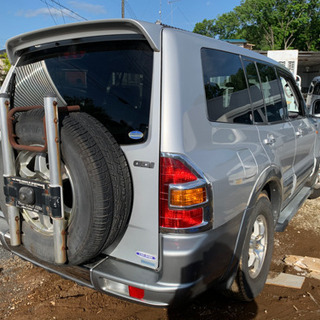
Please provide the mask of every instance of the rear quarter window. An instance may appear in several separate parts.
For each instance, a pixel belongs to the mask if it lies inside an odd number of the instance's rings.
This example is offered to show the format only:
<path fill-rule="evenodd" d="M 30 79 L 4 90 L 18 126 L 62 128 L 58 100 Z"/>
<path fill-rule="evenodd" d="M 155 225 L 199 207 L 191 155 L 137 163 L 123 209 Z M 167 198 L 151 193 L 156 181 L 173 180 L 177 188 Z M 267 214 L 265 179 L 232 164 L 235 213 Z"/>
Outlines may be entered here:
<path fill-rule="evenodd" d="M 239 55 L 211 49 L 203 48 L 201 51 L 203 74 L 205 92 L 206 96 L 208 117 L 209 121 L 233 123 L 252 124 L 252 116 L 251 105 L 244 72 Z"/>

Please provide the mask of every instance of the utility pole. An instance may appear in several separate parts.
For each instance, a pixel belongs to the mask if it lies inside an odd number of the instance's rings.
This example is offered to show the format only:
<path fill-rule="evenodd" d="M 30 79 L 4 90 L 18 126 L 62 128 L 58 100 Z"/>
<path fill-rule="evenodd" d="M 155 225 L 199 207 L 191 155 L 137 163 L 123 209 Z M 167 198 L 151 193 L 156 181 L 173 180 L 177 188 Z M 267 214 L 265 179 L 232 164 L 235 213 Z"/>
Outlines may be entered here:
<path fill-rule="evenodd" d="M 125 18 L 125 0 L 122 0 L 121 11 L 121 17 L 124 18 Z"/>

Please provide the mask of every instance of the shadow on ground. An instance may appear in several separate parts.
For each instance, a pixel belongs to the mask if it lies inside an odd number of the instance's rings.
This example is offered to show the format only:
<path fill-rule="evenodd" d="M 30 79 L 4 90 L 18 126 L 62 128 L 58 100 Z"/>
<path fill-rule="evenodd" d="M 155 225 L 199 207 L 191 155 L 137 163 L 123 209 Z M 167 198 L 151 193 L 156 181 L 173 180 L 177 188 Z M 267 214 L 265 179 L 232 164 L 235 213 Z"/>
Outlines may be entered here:
<path fill-rule="evenodd" d="M 247 320 L 254 319 L 257 315 L 258 311 L 258 307 L 255 301 L 245 303 L 227 298 L 213 290 L 209 290 L 192 301 L 188 304 L 177 308 L 168 308 L 168 318 L 174 320 L 188 320 L 194 319 L 209 320 L 219 319 L 230 320 L 234 319 L 239 320 Z"/>

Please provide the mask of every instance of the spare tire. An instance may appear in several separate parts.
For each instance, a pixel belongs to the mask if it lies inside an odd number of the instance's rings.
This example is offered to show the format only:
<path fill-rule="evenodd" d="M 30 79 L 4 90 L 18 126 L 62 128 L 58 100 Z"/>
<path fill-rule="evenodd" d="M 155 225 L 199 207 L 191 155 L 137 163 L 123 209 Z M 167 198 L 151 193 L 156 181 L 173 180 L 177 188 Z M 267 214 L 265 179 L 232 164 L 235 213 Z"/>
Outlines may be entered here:
<path fill-rule="evenodd" d="M 61 164 L 62 172 L 64 205 L 67 222 L 67 256 L 69 264 L 77 265 L 88 261 L 94 258 L 123 234 L 127 225 L 132 203 L 132 184 L 129 169 L 124 155 L 120 147 L 109 132 L 99 121 L 85 113 L 60 114 Z M 54 262 L 53 235 L 52 218 L 26 210 L 22 210 L 22 223 L 21 227 L 22 235 L 22 243 L 28 251 L 37 257 L 49 262 Z M 34 110 L 19 114 L 15 127 L 18 143 L 26 145 L 43 145 L 44 130 L 43 125 L 43 110 Z M 35 180 L 48 182 L 50 177 L 48 165 L 48 158 L 46 153 L 35 153 L 27 151 L 20 151 L 16 158 L 17 175 Z M 1 208 L 5 208 L 3 195 L 1 197 Z"/>

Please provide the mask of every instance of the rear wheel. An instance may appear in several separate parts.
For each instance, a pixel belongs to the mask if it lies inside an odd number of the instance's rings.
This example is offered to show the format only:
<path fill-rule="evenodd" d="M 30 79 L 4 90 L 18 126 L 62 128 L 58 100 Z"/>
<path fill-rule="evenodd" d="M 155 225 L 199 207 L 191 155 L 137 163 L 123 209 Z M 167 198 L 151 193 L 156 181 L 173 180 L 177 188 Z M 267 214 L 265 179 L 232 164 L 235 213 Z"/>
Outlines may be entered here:
<path fill-rule="evenodd" d="M 120 148 L 111 135 L 97 120 L 84 113 L 73 113 L 61 117 L 61 162 L 64 197 L 64 210 L 67 221 L 67 255 L 69 264 L 81 264 L 95 257 L 105 248 L 111 244 L 124 233 L 131 209 L 132 193 L 131 180 L 126 160 Z M 54 263 L 53 236 L 53 225 L 50 217 L 23 210 L 22 215 L 22 242 L 26 249 L 39 258 Z M 22 151 L 16 156 L 16 164 L 17 174 L 22 177 L 45 182 L 49 182 L 50 176 L 47 154 Z M 35 145 L 43 145 L 43 110 L 35 110 L 19 115 L 16 125 L 16 132 L 20 144 Z M 5 208 L 2 197 L 0 207 Z"/>
<path fill-rule="evenodd" d="M 312 191 L 309 197 L 311 199 L 315 199 L 319 197 L 320 197 L 320 172 L 318 169 L 315 177 L 314 182 L 312 186 Z"/>
<path fill-rule="evenodd" d="M 243 301 L 252 301 L 262 290 L 266 281 L 271 261 L 273 248 L 274 236 L 274 225 L 271 204 L 269 199 L 266 193 L 262 192 L 259 196 L 256 204 L 247 226 L 247 231 L 241 256 L 236 278 L 231 288 L 229 295 Z"/>
<path fill-rule="evenodd" d="M 16 171 L 20 177 L 45 182 L 50 182 L 50 176 L 47 153 L 38 153 L 27 151 L 20 151 L 16 160 Z M 69 171 L 65 164 L 62 162 L 61 170 L 62 174 L 63 189 L 64 209 L 65 217 L 69 225 L 71 222 L 72 213 L 74 210 L 73 206 L 74 192 L 74 188 Z M 27 210 L 22 210 L 22 214 L 24 221 L 28 222 L 32 228 L 44 234 L 52 236 L 53 234 L 53 224 L 52 220 L 49 216 L 43 215 Z"/>

